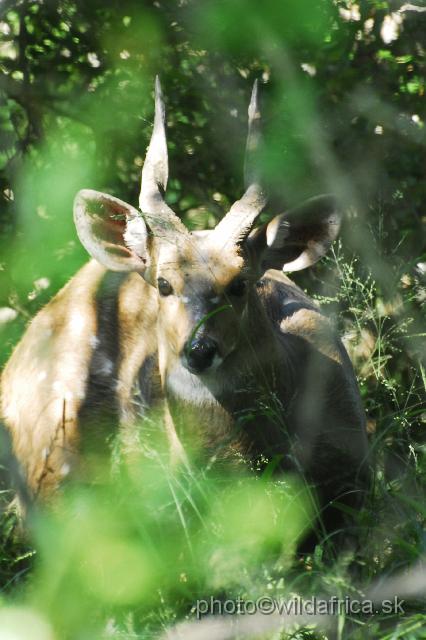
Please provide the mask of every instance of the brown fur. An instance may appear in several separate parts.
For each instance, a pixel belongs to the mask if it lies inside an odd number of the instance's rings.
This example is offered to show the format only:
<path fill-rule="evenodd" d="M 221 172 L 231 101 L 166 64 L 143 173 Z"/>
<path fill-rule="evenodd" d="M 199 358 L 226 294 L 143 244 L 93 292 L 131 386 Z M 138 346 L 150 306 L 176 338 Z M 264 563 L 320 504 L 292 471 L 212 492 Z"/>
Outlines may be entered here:
<path fill-rule="evenodd" d="M 90 261 L 78 273 L 33 320 L 23 338 L 14 351 L 2 375 L 1 382 L 1 412 L 7 426 L 11 429 L 14 450 L 26 473 L 27 481 L 34 493 L 50 493 L 68 473 L 74 461 L 79 439 L 77 424 L 78 412 L 85 396 L 88 371 L 87 364 L 93 347 L 90 340 L 97 332 L 94 300 L 99 283 L 106 270 L 94 261 Z"/>
<path fill-rule="evenodd" d="M 226 370 L 221 373 L 221 385 L 213 376 L 204 378 L 202 395 L 196 387 L 192 393 L 200 396 L 196 402 L 191 396 L 179 398 L 172 372 L 178 353 L 166 351 L 167 341 L 158 344 L 157 330 L 158 299 L 155 290 L 136 273 L 125 277 L 118 292 L 120 354 L 116 386 L 121 424 L 130 445 L 138 415 L 132 400 L 139 373 L 145 361 L 156 354 L 157 345 L 163 355 L 163 391 L 169 399 L 166 424 L 175 457 L 180 458 L 184 447 L 228 459 L 232 452 L 250 456 L 284 451 L 301 459 L 305 468 L 314 470 L 313 475 L 321 475 L 329 459 L 330 449 L 349 453 L 356 466 L 366 451 L 365 435 L 359 424 L 363 417 L 350 366 L 327 320 L 286 276 L 275 271 L 268 271 L 249 303 L 250 313 L 243 323 L 246 335 L 240 336 L 238 351 L 229 354 Z M 87 363 L 93 352 L 97 330 L 94 303 L 97 289 L 106 271 L 93 261 L 85 266 L 34 319 L 21 342 L 15 350 L 2 376 L 2 414 L 12 433 L 15 452 L 25 470 L 29 485 L 34 493 L 48 494 L 59 485 L 74 463 L 79 441 L 78 414 L 87 391 L 88 377 Z M 282 409 L 283 423 L 261 414 L 243 430 L 235 421 L 235 416 L 244 414 L 245 408 L 253 409 L 262 397 L 272 399 Z M 190 325 L 185 313 L 172 307 L 171 314 L 184 325 L 169 321 L 166 334 L 168 341 L 187 335 Z M 286 419 L 295 435 L 295 447 L 291 452 L 282 431 Z M 311 370 L 297 362 L 302 347 L 308 353 Z M 298 308 L 285 316 L 285 303 L 288 298 L 298 301 Z M 343 405 L 336 408 L 336 384 L 345 398 Z M 281 339 L 297 341 L 282 349 Z M 216 292 L 220 292 L 227 284 L 217 283 Z M 186 385 L 195 383 L 189 373 Z M 327 430 L 323 427 L 325 411 L 327 415 Z M 84 325 L 78 325 L 78 317 L 84 318 Z M 319 445 L 323 448 L 320 457 L 316 452 Z M 314 404 L 315 416 L 308 406 Z M 321 362 L 315 364 L 315 353 Z M 298 442 L 304 443 L 299 451 Z M 317 379 L 319 365 L 321 377 Z"/>
<path fill-rule="evenodd" d="M 333 197 L 314 197 L 293 211 L 282 213 L 250 233 L 256 219 L 267 202 L 250 157 L 258 139 L 257 83 L 250 102 L 246 191 L 212 231 L 189 232 L 162 198 L 168 177 L 164 107 L 160 84 L 156 79 L 154 128 L 143 169 L 139 211 L 115 197 L 84 188 L 75 196 L 74 218 L 80 240 L 94 260 L 85 265 L 35 318 L 7 364 L 1 380 L 1 414 L 12 436 L 14 449 L 33 495 L 50 496 L 72 470 L 85 471 L 81 460 L 103 449 L 116 425 L 120 426 L 123 445 L 130 453 L 139 437 L 138 424 L 149 408 L 160 404 L 172 459 L 186 462 L 190 459 L 206 464 L 248 461 L 257 466 L 272 460 L 276 469 L 297 469 L 318 485 L 325 504 L 346 493 L 352 506 L 367 478 L 365 418 L 351 364 L 331 325 L 309 298 L 280 271 L 306 268 L 321 258 L 338 234 L 340 219 Z"/>

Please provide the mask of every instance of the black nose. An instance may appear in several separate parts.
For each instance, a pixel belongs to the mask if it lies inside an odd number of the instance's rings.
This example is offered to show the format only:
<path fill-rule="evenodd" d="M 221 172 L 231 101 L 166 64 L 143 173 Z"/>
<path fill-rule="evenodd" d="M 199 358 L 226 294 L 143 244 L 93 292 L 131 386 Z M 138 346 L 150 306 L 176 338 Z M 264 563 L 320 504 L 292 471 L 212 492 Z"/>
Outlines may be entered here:
<path fill-rule="evenodd" d="M 216 342 L 212 339 L 207 337 L 199 338 L 187 342 L 184 348 L 184 352 L 186 356 L 187 365 L 189 370 L 194 373 L 200 373 L 207 369 L 212 365 L 215 354 L 218 352 L 218 347 Z"/>

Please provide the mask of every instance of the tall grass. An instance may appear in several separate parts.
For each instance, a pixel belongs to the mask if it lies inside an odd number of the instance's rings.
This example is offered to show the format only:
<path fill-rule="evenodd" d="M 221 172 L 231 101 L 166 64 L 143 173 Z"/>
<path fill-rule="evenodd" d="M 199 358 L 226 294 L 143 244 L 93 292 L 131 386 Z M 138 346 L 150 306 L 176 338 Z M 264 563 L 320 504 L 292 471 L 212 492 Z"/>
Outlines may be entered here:
<path fill-rule="evenodd" d="M 214 465 L 176 470 L 170 468 L 163 442 L 158 441 L 156 417 L 142 423 L 129 460 L 115 447 L 113 468 L 110 460 L 102 461 L 103 474 L 87 484 L 65 488 L 51 509 L 38 507 L 29 514 L 26 535 L 17 529 L 13 510 L 3 511 L 1 561 L 4 607 L 0 612 L 0 629 L 24 627 L 13 638 L 29 637 L 35 616 L 42 630 L 40 638 L 52 637 L 42 628 L 45 623 L 57 638 L 152 638 L 186 619 L 185 633 L 210 634 L 196 621 L 197 599 L 213 598 L 220 603 L 233 599 L 254 600 L 265 595 L 279 601 L 295 597 L 364 598 L 379 579 L 383 593 L 390 579 L 425 557 L 424 445 L 417 431 L 423 418 L 424 371 L 407 346 L 413 321 L 405 301 L 419 298 L 420 286 L 415 274 L 404 274 L 400 287 L 388 301 L 376 282 L 355 257 L 347 255 L 339 242 L 325 264 L 316 271 L 314 284 L 323 307 L 334 312 L 355 365 L 367 411 L 370 442 L 374 457 L 374 482 L 364 510 L 354 514 L 356 544 L 345 551 L 337 550 L 332 561 L 324 538 L 310 555 L 297 556 L 297 545 L 313 518 L 312 498 L 298 479 L 290 476 L 275 480 L 250 473 L 242 464 L 236 472 L 218 474 Z M 348 615 L 342 612 L 322 620 L 292 622 L 287 638 L 421 638 L 426 618 L 419 611 L 421 589 L 406 599 L 407 586 L 403 579 L 394 590 L 404 600 L 404 612 Z M 402 349 L 407 350 L 407 360 L 400 364 Z M 410 384 L 399 383 L 407 376 Z M 278 637 L 275 630 L 266 637 Z"/>

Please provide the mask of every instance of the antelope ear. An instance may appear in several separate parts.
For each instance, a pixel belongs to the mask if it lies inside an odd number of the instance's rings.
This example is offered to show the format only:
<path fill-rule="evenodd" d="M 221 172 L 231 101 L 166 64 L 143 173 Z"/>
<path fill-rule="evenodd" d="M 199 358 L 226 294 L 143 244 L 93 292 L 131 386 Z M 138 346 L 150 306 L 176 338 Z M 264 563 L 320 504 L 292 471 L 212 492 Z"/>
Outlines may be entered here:
<path fill-rule="evenodd" d="M 337 237 L 340 229 L 341 217 L 336 205 L 335 199 L 329 195 L 322 195 L 310 199 L 300 206 L 277 216 L 268 223 L 254 232 L 250 239 L 260 259 L 262 270 L 271 268 L 286 271 L 284 272 L 296 271 L 309 267 L 319 260 L 328 250 L 332 243 Z"/>
<path fill-rule="evenodd" d="M 148 233 L 145 223 L 140 214 L 136 209 L 119 199 L 103 193 L 92 190 L 85 189 L 78 192 L 74 202 L 74 219 L 79 239 L 90 255 L 107 268 L 114 271 L 136 271 L 143 273 L 149 264 L 149 256 L 147 247 Z"/>

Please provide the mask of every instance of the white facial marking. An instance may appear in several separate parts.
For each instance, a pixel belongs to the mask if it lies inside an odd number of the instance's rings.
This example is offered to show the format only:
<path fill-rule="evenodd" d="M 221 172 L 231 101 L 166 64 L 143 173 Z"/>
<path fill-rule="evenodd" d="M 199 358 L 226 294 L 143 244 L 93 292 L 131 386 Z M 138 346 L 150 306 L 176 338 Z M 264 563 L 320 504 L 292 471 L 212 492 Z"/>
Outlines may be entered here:
<path fill-rule="evenodd" d="M 209 389 L 203 384 L 199 377 L 189 372 L 186 368 L 181 365 L 177 365 L 167 374 L 166 384 L 172 393 L 178 398 L 194 405 L 217 404 L 216 400 Z"/>
<path fill-rule="evenodd" d="M 214 358 L 213 365 L 204 373 L 200 375 L 193 374 L 181 363 L 175 365 L 167 374 L 166 385 L 175 396 L 180 399 L 195 405 L 217 404 L 216 397 L 220 396 L 234 383 L 224 375 L 218 375 L 214 372 L 224 359 L 216 354 Z"/>
<path fill-rule="evenodd" d="M 37 379 L 38 381 L 42 381 L 46 379 L 47 375 L 47 372 L 45 371 L 43 371 L 38 374 Z"/>

